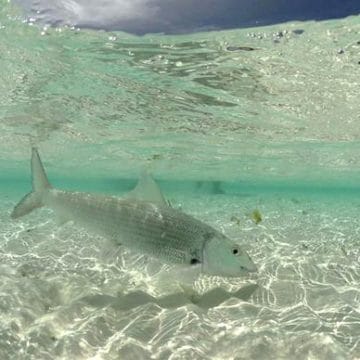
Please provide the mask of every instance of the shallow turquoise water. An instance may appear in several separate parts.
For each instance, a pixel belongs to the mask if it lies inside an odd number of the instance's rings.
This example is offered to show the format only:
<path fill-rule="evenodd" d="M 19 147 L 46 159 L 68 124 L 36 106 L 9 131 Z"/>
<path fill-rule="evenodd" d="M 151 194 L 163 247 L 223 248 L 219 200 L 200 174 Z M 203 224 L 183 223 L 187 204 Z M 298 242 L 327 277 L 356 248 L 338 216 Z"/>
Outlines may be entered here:
<path fill-rule="evenodd" d="M 99 358 L 210 359 L 353 359 L 360 358 L 360 219 L 360 150 L 359 17 L 335 21 L 281 24 L 277 26 L 181 36 L 152 35 L 137 37 L 125 34 L 71 29 L 45 29 L 23 22 L 18 12 L 0 0 L 0 195 L 1 199 L 0 282 L 0 358 L 5 359 Z M 124 250 L 110 257 L 103 239 L 90 235 L 70 223 L 58 229 L 51 213 L 45 209 L 14 223 L 9 217 L 12 207 L 30 187 L 29 156 L 31 143 L 38 146 L 53 184 L 58 187 L 120 195 L 132 188 L 142 168 L 150 168 L 168 199 L 176 206 L 221 230 L 236 240 L 249 252 L 260 269 L 257 275 L 232 280 L 202 276 L 192 286 L 200 294 L 218 286 L 231 292 L 251 283 L 260 286 L 247 300 L 230 297 L 213 307 L 203 308 L 189 298 L 185 305 L 168 308 L 152 303 L 125 308 L 123 295 L 139 291 L 158 297 L 177 292 L 179 288 L 159 279 L 166 268 L 158 262 Z M 258 225 L 250 215 L 257 208 L 264 218 Z M 238 46 L 251 46 L 253 51 L 240 50 Z"/>

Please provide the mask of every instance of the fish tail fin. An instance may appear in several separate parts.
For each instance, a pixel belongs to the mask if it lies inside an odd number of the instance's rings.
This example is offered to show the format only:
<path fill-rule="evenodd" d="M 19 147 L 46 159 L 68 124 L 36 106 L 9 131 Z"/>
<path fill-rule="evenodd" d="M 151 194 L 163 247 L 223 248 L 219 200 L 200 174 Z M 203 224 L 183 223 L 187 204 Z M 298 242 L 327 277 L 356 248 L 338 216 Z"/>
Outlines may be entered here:
<path fill-rule="evenodd" d="M 14 219 L 21 217 L 33 211 L 34 210 L 43 206 L 43 197 L 47 190 L 51 188 L 51 186 L 49 182 L 43 166 L 39 155 L 37 150 L 34 146 L 32 149 L 31 167 L 32 179 L 32 191 L 24 196 L 20 201 L 14 208 L 10 216 Z"/>

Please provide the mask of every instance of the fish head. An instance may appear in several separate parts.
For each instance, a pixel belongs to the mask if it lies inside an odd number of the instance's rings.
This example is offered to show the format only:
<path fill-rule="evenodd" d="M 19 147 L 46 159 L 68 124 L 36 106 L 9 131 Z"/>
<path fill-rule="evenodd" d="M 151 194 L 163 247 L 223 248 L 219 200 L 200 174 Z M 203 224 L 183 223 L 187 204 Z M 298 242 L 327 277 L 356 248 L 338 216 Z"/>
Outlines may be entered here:
<path fill-rule="evenodd" d="M 246 252 L 237 244 L 221 234 L 215 234 L 212 238 L 205 242 L 203 250 L 203 270 L 206 274 L 230 277 L 236 277 L 244 275 L 248 273 L 255 272 L 257 271 L 257 267 Z"/>

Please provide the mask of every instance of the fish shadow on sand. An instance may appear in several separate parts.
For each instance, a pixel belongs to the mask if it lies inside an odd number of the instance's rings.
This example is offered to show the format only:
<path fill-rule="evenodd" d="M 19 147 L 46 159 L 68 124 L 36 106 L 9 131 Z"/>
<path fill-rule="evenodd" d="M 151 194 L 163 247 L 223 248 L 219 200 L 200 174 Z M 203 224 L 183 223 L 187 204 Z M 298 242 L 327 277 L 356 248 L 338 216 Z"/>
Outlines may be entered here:
<path fill-rule="evenodd" d="M 201 295 L 192 290 L 185 289 L 183 291 L 160 297 L 154 297 L 142 291 L 136 291 L 125 294 L 119 294 L 118 296 L 102 295 L 98 294 L 85 296 L 79 300 L 87 305 L 99 308 L 110 306 L 116 310 L 126 311 L 147 304 L 155 304 L 165 309 L 172 309 L 177 308 L 191 304 L 195 305 L 205 310 L 215 307 L 231 298 L 236 298 L 247 301 L 259 286 L 256 284 L 249 284 L 234 292 L 229 292 L 219 287 L 213 289 Z"/>

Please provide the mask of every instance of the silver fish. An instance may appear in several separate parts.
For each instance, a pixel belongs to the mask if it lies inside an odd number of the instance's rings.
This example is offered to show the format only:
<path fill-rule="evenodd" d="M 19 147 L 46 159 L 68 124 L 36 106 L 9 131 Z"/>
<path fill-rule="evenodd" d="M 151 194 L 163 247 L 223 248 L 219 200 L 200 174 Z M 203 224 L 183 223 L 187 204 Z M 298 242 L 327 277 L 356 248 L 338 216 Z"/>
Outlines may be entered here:
<path fill-rule="evenodd" d="M 121 244 L 140 253 L 148 255 L 170 264 L 182 264 L 190 267 L 200 266 L 202 272 L 214 275 L 234 277 L 258 270 L 248 254 L 240 246 L 212 227 L 184 213 L 169 206 L 166 202 L 154 180 L 148 175 L 143 176 L 134 190 L 126 197 L 122 199 L 110 196 L 105 196 L 87 193 L 66 191 L 55 189 L 50 185 L 37 150 L 33 147 L 31 160 L 32 180 L 32 192 L 28 193 L 14 208 L 11 217 L 15 219 L 27 214 L 37 208 L 44 206 L 51 208 L 62 222 L 72 220 L 85 229 Z"/>

